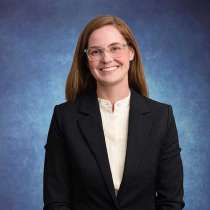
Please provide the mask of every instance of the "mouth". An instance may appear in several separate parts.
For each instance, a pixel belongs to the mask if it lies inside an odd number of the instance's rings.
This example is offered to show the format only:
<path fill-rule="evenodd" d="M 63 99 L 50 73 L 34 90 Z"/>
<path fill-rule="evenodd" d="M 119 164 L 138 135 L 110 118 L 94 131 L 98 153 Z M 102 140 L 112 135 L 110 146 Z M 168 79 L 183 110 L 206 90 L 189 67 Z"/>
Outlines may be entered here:
<path fill-rule="evenodd" d="M 109 67 L 99 68 L 100 71 L 104 72 L 108 72 L 116 70 L 119 66 L 111 66 Z"/>

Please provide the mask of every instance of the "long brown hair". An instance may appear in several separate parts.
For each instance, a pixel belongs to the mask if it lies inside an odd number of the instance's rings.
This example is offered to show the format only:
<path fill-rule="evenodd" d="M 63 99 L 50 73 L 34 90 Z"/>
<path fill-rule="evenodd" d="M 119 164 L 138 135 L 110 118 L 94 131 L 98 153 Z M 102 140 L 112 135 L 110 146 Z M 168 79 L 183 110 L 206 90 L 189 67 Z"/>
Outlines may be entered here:
<path fill-rule="evenodd" d="M 87 47 L 89 38 L 92 32 L 99 28 L 100 28 L 106 25 L 113 25 L 123 36 L 127 42 L 128 45 L 133 48 L 134 52 L 134 59 L 130 63 L 130 68 L 128 72 L 129 87 L 133 88 L 135 90 L 144 96 L 148 96 L 148 91 L 145 79 L 143 66 L 139 48 L 137 43 L 131 30 L 125 22 L 118 17 L 114 16 L 97 16 L 89 22 L 81 33 L 78 40 L 73 59 L 70 71 L 67 78 L 65 93 L 67 102 L 68 101 L 74 102 L 77 96 L 91 89 L 96 89 L 96 83 L 95 79 L 91 74 L 88 65 L 87 57 L 84 51 Z"/>

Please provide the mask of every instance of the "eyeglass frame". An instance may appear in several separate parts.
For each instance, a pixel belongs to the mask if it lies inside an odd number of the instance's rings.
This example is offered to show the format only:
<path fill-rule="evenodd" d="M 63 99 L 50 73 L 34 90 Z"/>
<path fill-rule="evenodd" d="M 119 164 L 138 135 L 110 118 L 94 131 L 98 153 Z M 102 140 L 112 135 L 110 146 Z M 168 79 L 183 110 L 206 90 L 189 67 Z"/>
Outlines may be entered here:
<path fill-rule="evenodd" d="M 102 54 L 99 56 L 103 55 L 104 57 L 104 52 L 108 50 L 108 53 L 110 53 L 112 58 L 117 58 L 122 56 L 117 56 L 117 57 L 112 55 L 111 51 L 110 50 L 108 46 L 107 48 L 109 49 L 98 47 L 92 47 L 94 48 L 102 50 Z M 97 61 L 101 59 L 103 57 L 101 57 L 97 59 L 91 59 L 89 53 L 88 55 L 88 50 L 90 49 L 86 48 L 85 47 L 84 52 L 87 56 L 87 58 L 91 61 Z M 112 43 L 110 47 L 113 47 L 118 44 L 118 45 L 120 44 L 123 50 L 125 47 L 129 47 L 129 44 L 125 43 L 114 43 L 113 45 Z"/>

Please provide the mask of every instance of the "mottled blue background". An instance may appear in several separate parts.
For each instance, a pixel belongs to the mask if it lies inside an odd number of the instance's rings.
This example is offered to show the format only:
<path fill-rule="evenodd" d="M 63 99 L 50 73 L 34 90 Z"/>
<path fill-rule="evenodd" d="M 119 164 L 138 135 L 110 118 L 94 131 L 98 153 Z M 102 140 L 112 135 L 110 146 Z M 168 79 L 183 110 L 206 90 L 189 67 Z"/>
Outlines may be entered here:
<path fill-rule="evenodd" d="M 64 101 L 64 93 L 65 81 L 68 73 L 77 39 L 80 32 L 86 23 L 96 15 L 111 14 L 119 16 L 125 20 L 133 30 L 141 47 L 145 68 L 145 72 L 149 87 L 151 98 L 167 103 L 172 104 L 178 128 L 184 168 L 184 178 L 186 210 L 209 210 L 210 186 L 209 174 L 210 170 L 210 144 L 209 140 L 210 110 L 209 90 L 210 86 L 210 3 L 206 0 L 195 1 L 179 0 L 136 0 L 132 1 L 84 0 L 80 1 L 74 0 L 44 0 L 21 0 L 0 0 L 0 7 L 0 101 L 0 198 L 0 210 L 35 210 L 42 209 L 42 184 L 44 153 L 44 146 L 54 105 Z"/>

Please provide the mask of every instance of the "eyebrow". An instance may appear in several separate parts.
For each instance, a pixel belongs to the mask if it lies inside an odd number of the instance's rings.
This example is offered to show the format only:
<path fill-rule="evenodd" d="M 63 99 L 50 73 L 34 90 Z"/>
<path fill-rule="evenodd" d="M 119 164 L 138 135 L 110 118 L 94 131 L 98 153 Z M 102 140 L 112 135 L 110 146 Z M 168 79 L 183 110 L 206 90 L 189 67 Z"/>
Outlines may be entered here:
<path fill-rule="evenodd" d="M 106 47 L 114 46 L 112 45 L 122 44 L 119 42 L 114 42 L 110 44 Z M 91 46 L 88 48 L 103 48 L 103 47 L 95 45 Z"/>

